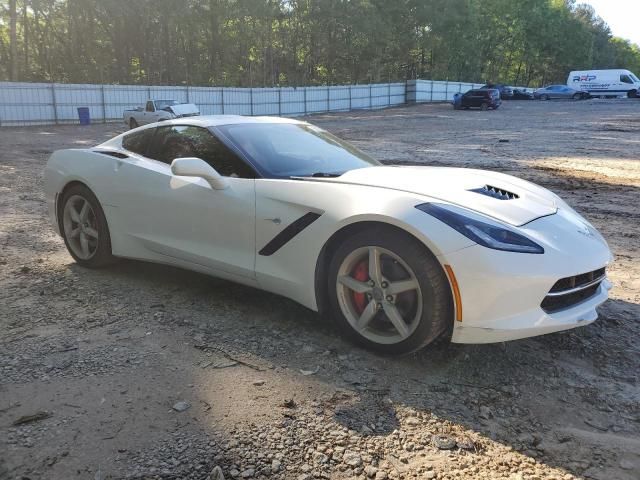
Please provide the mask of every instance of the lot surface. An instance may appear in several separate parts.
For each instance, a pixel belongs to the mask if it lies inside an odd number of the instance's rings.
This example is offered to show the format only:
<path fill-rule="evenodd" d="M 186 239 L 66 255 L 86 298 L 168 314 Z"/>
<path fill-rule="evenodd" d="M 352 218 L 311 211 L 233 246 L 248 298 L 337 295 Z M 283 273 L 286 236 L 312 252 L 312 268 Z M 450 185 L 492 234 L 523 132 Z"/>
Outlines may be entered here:
<path fill-rule="evenodd" d="M 596 100 L 581 102 L 510 102 L 496 112 L 454 111 L 447 105 L 426 105 L 380 111 L 315 116 L 310 120 L 349 140 L 385 162 L 485 168 L 518 175 L 553 189 L 601 230 L 616 256 L 609 274 L 615 286 L 596 323 L 574 331 L 496 345 L 441 345 L 405 358 L 384 358 L 353 347 L 311 312 L 281 297 L 178 269 L 128 261 L 98 272 L 77 267 L 46 221 L 41 172 L 51 150 L 94 145 L 122 131 L 119 125 L 0 128 L 0 479 L 217 478 L 212 469 L 219 465 L 225 477 L 299 479 L 323 478 L 558 479 L 584 478 L 637 480 L 640 470 L 640 123 L 640 101 Z M 178 413 L 171 407 L 184 400 L 191 407 Z M 40 413 L 40 417 L 16 426 L 21 417 Z"/>

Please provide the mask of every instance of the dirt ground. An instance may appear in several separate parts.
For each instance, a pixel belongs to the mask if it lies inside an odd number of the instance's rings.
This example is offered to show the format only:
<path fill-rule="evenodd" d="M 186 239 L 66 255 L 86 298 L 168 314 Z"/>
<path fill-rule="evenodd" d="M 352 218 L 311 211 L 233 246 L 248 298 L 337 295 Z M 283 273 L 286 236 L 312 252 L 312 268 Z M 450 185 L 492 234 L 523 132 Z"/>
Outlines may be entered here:
<path fill-rule="evenodd" d="M 499 111 L 453 111 L 450 105 L 423 105 L 379 111 L 312 116 L 310 120 L 347 139 L 385 162 L 486 168 L 520 176 L 552 189 L 588 218 L 607 238 L 616 258 L 608 273 L 615 286 L 596 323 L 573 331 L 502 344 L 482 345 L 439 345 L 405 358 L 380 357 L 352 346 L 313 313 L 284 298 L 175 268 L 128 261 L 98 272 L 77 267 L 46 220 L 41 175 L 48 155 L 55 149 L 95 145 L 124 130 L 120 125 L 0 128 L 0 479 L 15 479 L 218 478 L 339 479 L 565 479 L 582 478 L 632 480 L 640 476 L 640 100 L 592 100 L 580 102 L 505 102 Z"/>

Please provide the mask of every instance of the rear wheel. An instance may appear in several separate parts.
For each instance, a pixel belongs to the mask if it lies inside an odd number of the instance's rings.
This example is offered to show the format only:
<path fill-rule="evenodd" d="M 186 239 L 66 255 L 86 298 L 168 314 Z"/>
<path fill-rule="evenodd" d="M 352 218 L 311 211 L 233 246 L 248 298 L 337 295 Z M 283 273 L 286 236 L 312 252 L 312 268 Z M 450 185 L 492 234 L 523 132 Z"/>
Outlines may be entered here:
<path fill-rule="evenodd" d="M 134 118 L 131 118 L 129 122 L 130 129 L 133 129 L 138 127 L 139 126 L 137 122 Z"/>
<path fill-rule="evenodd" d="M 451 297 L 448 281 L 438 261 L 421 243 L 405 234 L 390 230 L 378 229 L 364 231 L 351 237 L 342 244 L 335 253 L 329 266 L 328 285 L 330 307 L 341 329 L 349 338 L 363 346 L 383 353 L 404 354 L 415 351 L 430 343 L 447 331 L 452 322 Z"/>
<path fill-rule="evenodd" d="M 86 186 L 78 184 L 71 187 L 65 191 L 61 200 L 61 208 L 59 218 L 59 226 L 67 249 L 76 262 L 84 267 L 96 268 L 108 265 L 115 261 L 111 251 L 110 234 L 104 213 L 96 197 Z"/>
<path fill-rule="evenodd" d="M 581 100 L 583 97 L 581 93 L 578 93 L 574 94 L 572 98 L 574 99 L 572 100 Z"/>
<path fill-rule="evenodd" d="M 548 100 L 549 100 L 549 96 L 545 94 L 544 94 L 540 96 L 540 99 L 545 101 Z"/>

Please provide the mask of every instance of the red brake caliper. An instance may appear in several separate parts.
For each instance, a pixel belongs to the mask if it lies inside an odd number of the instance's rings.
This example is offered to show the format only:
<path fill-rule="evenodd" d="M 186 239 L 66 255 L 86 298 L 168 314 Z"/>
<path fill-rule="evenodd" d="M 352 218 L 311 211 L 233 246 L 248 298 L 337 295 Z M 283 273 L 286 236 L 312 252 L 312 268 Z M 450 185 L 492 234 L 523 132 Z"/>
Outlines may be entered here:
<path fill-rule="evenodd" d="M 369 277 L 368 272 L 368 265 L 366 260 L 363 260 L 355 266 L 351 274 L 352 278 L 364 282 L 368 281 Z M 351 291 L 354 307 L 359 314 L 363 312 L 367 304 L 367 300 L 365 294 Z"/>

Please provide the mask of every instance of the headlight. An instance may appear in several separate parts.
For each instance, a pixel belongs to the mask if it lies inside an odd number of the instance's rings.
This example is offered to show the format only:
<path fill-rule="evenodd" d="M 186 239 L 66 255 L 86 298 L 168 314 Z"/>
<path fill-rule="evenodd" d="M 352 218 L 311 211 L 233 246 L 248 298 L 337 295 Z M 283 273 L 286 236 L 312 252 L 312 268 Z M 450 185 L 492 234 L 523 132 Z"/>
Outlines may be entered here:
<path fill-rule="evenodd" d="M 444 206 L 431 203 L 424 203 L 426 204 L 417 205 L 416 208 L 438 219 L 471 240 L 483 246 L 493 249 L 514 252 L 538 254 L 544 254 L 544 248 L 523 235 L 505 227 L 483 222 L 454 211 Z"/>

